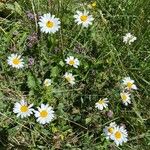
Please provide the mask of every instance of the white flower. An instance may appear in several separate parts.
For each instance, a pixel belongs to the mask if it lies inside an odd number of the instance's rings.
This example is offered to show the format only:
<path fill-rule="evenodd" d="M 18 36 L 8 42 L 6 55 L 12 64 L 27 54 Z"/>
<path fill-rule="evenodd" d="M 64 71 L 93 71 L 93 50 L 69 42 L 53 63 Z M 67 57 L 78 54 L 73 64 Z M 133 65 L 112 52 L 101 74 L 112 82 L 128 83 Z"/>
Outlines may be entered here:
<path fill-rule="evenodd" d="M 41 107 L 38 107 L 38 111 L 35 111 L 35 117 L 37 118 L 37 122 L 39 122 L 41 124 L 45 124 L 51 122 L 54 118 L 54 112 L 52 107 L 47 104 L 46 105 L 42 104 L 41 103 Z"/>
<path fill-rule="evenodd" d="M 131 103 L 130 98 L 131 100 L 130 95 L 130 94 L 126 92 L 124 92 L 120 93 L 120 94 L 123 104 L 127 105 L 126 106 Z"/>
<path fill-rule="evenodd" d="M 84 26 L 82 27 L 87 27 L 93 23 L 91 22 L 95 19 L 91 16 L 93 15 L 87 15 L 90 13 L 87 11 L 82 12 L 80 11 L 76 11 L 77 14 L 75 16 L 74 14 L 75 22 L 77 22 L 78 25 L 81 24 Z"/>
<path fill-rule="evenodd" d="M 49 86 L 51 85 L 51 79 L 45 79 L 44 82 L 44 86 L 48 87 Z"/>
<path fill-rule="evenodd" d="M 50 13 L 46 14 L 45 14 L 42 16 L 41 17 L 38 24 L 39 24 L 40 27 L 42 32 L 49 33 L 54 33 L 59 30 L 60 26 L 60 23 L 59 18 L 55 18 L 55 15 L 51 15 Z"/>
<path fill-rule="evenodd" d="M 135 41 L 137 38 L 130 33 L 128 33 L 124 36 L 123 37 L 123 42 L 126 44 L 132 45 L 130 44 Z"/>
<path fill-rule="evenodd" d="M 127 142 L 127 139 L 128 135 L 126 129 L 125 130 L 123 126 L 120 127 L 118 126 L 114 129 L 113 134 L 110 135 L 110 137 L 113 141 L 114 139 L 114 143 L 115 142 L 117 146 L 120 145 L 122 145 L 123 142 Z"/>
<path fill-rule="evenodd" d="M 124 87 L 128 90 L 132 90 L 131 89 L 137 90 L 137 88 L 135 84 L 134 85 L 134 80 L 133 80 L 129 77 L 125 77 L 123 80 L 123 85 L 127 87 Z"/>
<path fill-rule="evenodd" d="M 14 108 L 13 107 L 13 112 L 17 114 L 17 117 L 21 116 L 19 117 L 24 118 L 30 116 L 33 112 L 34 111 L 31 107 L 33 106 L 33 104 L 27 105 L 27 101 L 26 103 L 24 100 L 21 100 L 19 104 L 19 102 L 16 102 Z"/>
<path fill-rule="evenodd" d="M 87 5 L 87 3 L 85 2 L 83 3 L 78 4 L 83 7 Z"/>
<path fill-rule="evenodd" d="M 67 71 L 64 76 L 65 79 L 72 85 L 76 84 L 75 83 L 75 79 L 73 75 L 71 74 L 73 73 L 69 73 Z"/>
<path fill-rule="evenodd" d="M 109 126 L 105 126 L 105 128 L 103 130 L 104 134 L 105 132 L 106 138 L 107 139 L 111 138 L 110 137 L 110 135 L 112 135 L 116 126 L 117 126 L 115 122 L 112 122 L 112 124 L 111 122 Z"/>
<path fill-rule="evenodd" d="M 97 109 L 102 110 L 108 106 L 107 102 L 108 103 L 109 102 L 107 98 L 103 98 L 105 99 L 101 99 L 95 104 L 95 108 L 99 108 Z"/>
<path fill-rule="evenodd" d="M 71 66 L 75 66 L 73 67 L 78 68 L 79 64 L 79 60 L 78 59 L 73 57 L 74 56 L 70 56 L 69 58 L 68 56 L 66 60 L 65 58 L 66 63 L 70 65 Z"/>
<path fill-rule="evenodd" d="M 21 60 L 21 55 L 14 54 L 10 54 L 12 55 L 8 57 L 7 61 L 9 65 L 15 68 L 20 69 L 18 68 L 23 68 L 24 67 L 24 63 L 22 58 Z"/>

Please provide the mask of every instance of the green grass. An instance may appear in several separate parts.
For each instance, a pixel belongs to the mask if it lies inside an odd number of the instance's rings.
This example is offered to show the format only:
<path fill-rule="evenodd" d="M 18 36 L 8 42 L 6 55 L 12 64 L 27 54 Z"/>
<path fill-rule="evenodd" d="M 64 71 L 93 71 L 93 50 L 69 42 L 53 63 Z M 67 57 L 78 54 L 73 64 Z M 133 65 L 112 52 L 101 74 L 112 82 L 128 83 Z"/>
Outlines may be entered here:
<path fill-rule="evenodd" d="M 150 15 L 150 0 L 97 0 L 97 5 L 95 9 L 88 9 L 95 19 L 92 25 L 88 29 L 83 29 L 75 24 L 73 16 L 76 10 L 84 10 L 80 3 L 85 2 L 91 3 L 90 1 L 64 0 L 49 0 L 49 2 L 42 0 L 31 0 L 27 1 L 23 0 L 16 2 L 10 0 L 0 5 L 0 78 L 0 149 L 13 149 L 15 150 L 28 149 L 36 150 L 41 149 L 45 150 L 49 149 L 78 150 L 109 150 L 121 150 L 149 150 L 150 144 L 150 113 L 149 109 L 150 103 L 150 48 Z M 23 95 L 29 103 L 33 103 L 36 108 L 42 103 L 48 103 L 53 106 L 56 114 L 56 119 L 49 124 L 43 126 L 37 123 L 34 117 L 23 119 L 17 118 L 13 111 L 14 103 L 20 101 Z M 37 20 L 30 20 L 25 13 L 30 10 L 32 13 L 41 15 L 50 12 L 61 19 L 61 29 L 55 34 L 51 35 L 41 33 L 37 24 Z M 112 143 L 106 140 L 102 129 L 112 121 L 116 121 L 118 124 L 125 123 L 129 136 L 129 141 L 121 146 L 117 147 Z M 120 91 L 120 82 L 125 76 L 130 76 L 135 82 L 138 88 L 132 95 L 132 104 L 125 108 L 121 103 L 119 95 Z M 7 57 L 13 53 L 17 53 L 22 54 L 26 64 L 25 68 L 20 70 L 11 68 L 7 63 Z M 100 112 L 94 106 L 100 97 L 108 97 L 110 100 L 109 109 L 115 113 L 111 119 L 107 115 L 107 110 Z M 64 60 L 68 55 L 73 55 L 79 59 L 81 63 L 79 69 L 74 69 L 65 65 Z M 76 76 L 76 83 L 74 87 L 69 86 L 63 78 L 65 71 L 72 71 Z M 128 31 L 136 36 L 137 40 L 129 46 L 124 44 L 122 38 Z M 29 43 L 28 36 L 35 31 L 38 35 L 38 41 L 31 49 L 26 45 Z M 51 78 L 54 82 L 49 89 L 45 90 L 42 84 L 45 78 Z M 35 59 L 35 63 L 32 67 L 28 67 L 28 60 L 31 56 Z"/>

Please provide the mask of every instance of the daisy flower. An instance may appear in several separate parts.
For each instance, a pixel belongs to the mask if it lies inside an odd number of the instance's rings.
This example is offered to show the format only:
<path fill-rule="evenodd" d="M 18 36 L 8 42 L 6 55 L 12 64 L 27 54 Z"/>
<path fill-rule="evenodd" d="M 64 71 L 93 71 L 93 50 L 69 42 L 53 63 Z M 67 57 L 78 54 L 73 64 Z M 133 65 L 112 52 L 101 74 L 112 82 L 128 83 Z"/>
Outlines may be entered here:
<path fill-rule="evenodd" d="M 50 80 L 52 79 L 45 79 L 43 84 L 45 84 L 43 85 L 47 87 L 50 86 L 52 81 Z"/>
<path fill-rule="evenodd" d="M 66 60 L 65 58 L 66 63 L 70 65 L 71 66 L 76 67 L 74 68 L 78 68 L 79 64 L 79 60 L 78 59 L 73 57 L 74 56 L 70 56 L 69 58 L 68 56 Z"/>
<path fill-rule="evenodd" d="M 59 18 L 55 18 L 55 15 L 51 15 L 50 13 L 46 14 L 45 14 L 42 16 L 41 17 L 38 24 L 39 24 L 40 27 L 42 32 L 49 33 L 54 33 L 59 30 L 60 26 L 60 22 Z"/>
<path fill-rule="evenodd" d="M 123 85 L 127 87 L 124 87 L 128 90 L 132 90 L 131 89 L 137 90 L 137 88 L 135 84 L 134 85 L 134 80 L 133 80 L 129 77 L 125 77 L 123 80 Z"/>
<path fill-rule="evenodd" d="M 131 103 L 130 98 L 131 100 L 130 95 L 130 94 L 126 92 L 124 92 L 120 93 L 120 94 L 123 104 L 127 106 L 127 105 Z"/>
<path fill-rule="evenodd" d="M 34 105 L 32 104 L 28 105 L 26 101 L 24 100 L 19 101 L 21 102 L 16 102 L 13 109 L 13 112 L 17 114 L 17 117 L 21 116 L 19 117 L 24 118 L 29 116 L 33 113 L 34 109 L 30 108 Z"/>
<path fill-rule="evenodd" d="M 7 62 L 8 64 L 13 67 L 19 69 L 19 68 L 23 68 L 24 67 L 24 63 L 22 58 L 21 60 L 21 55 L 13 54 L 12 54 L 8 57 Z"/>
<path fill-rule="evenodd" d="M 37 118 L 37 122 L 39 122 L 41 124 L 45 124 L 51 122 L 54 118 L 54 112 L 52 107 L 47 104 L 46 105 L 42 104 L 41 103 L 41 107 L 38 107 L 38 111 L 35 111 L 35 117 Z"/>
<path fill-rule="evenodd" d="M 109 126 L 105 126 L 105 129 L 104 127 L 103 131 L 106 136 L 106 140 L 107 138 L 108 140 L 113 133 L 116 126 L 117 126 L 115 122 L 112 122 L 112 124 L 111 122 Z"/>
<path fill-rule="evenodd" d="M 116 126 L 113 132 L 114 133 L 110 135 L 110 137 L 113 141 L 114 139 L 114 141 L 118 147 L 118 145 L 122 145 L 122 143 L 127 142 L 127 139 L 128 135 L 126 130 L 122 125 L 121 127 L 117 126 L 117 128 Z"/>
<path fill-rule="evenodd" d="M 76 21 L 78 25 L 81 24 L 84 26 L 82 27 L 87 27 L 93 23 L 91 22 L 95 19 L 91 16 L 93 15 L 87 15 L 90 13 L 87 11 L 82 12 L 80 11 L 76 11 L 76 15 L 74 15 L 75 21 L 75 23 Z"/>
<path fill-rule="evenodd" d="M 73 75 L 71 74 L 73 73 L 69 73 L 67 71 L 64 76 L 65 79 L 72 85 L 76 84 L 75 83 L 75 79 Z"/>
<path fill-rule="evenodd" d="M 137 38 L 130 33 L 128 33 L 124 36 L 123 37 L 123 42 L 126 44 L 132 45 L 130 44 L 135 41 Z"/>
<path fill-rule="evenodd" d="M 95 104 L 95 108 L 99 108 L 97 109 L 102 110 L 108 106 L 107 102 L 108 104 L 108 101 L 109 103 L 108 98 L 103 98 L 105 99 L 101 99 Z"/>

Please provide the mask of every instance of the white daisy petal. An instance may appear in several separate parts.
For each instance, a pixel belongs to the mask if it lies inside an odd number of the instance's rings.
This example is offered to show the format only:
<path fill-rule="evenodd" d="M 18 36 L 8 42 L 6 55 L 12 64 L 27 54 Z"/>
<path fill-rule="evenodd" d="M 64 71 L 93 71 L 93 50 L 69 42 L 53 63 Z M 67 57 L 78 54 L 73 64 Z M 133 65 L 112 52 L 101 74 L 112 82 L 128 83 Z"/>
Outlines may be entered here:
<path fill-rule="evenodd" d="M 122 92 L 121 94 L 120 92 L 121 99 L 124 105 L 126 105 L 126 106 L 131 103 L 130 98 L 131 100 L 130 95 L 128 92 Z"/>
<path fill-rule="evenodd" d="M 102 110 L 108 106 L 107 102 L 108 103 L 109 102 L 107 98 L 103 98 L 105 99 L 101 99 L 95 104 L 95 108 L 99 108 L 97 109 Z"/>
<path fill-rule="evenodd" d="M 87 27 L 93 23 L 91 22 L 95 19 L 91 16 L 93 15 L 87 15 L 90 13 L 85 10 L 84 12 L 76 11 L 76 15 L 74 15 L 75 21 L 75 23 L 76 21 L 78 25 L 81 24 L 84 26 L 82 27 Z"/>
<path fill-rule="evenodd" d="M 120 127 L 118 126 L 114 128 L 113 134 L 110 135 L 110 137 L 113 141 L 114 139 L 114 143 L 115 142 L 117 146 L 122 145 L 122 143 L 123 143 L 127 142 L 128 138 L 127 140 L 128 135 L 126 129 L 123 128 L 125 127 Z"/>
<path fill-rule="evenodd" d="M 64 76 L 65 79 L 72 85 L 76 84 L 75 83 L 75 79 L 74 76 L 70 73 L 66 72 Z"/>
<path fill-rule="evenodd" d="M 39 20 L 39 23 L 38 23 L 40 27 L 42 32 L 49 33 L 55 33 L 60 27 L 60 23 L 59 18 L 55 18 L 55 15 L 51 15 L 49 12 L 48 14 L 44 14 Z"/>
<path fill-rule="evenodd" d="M 106 137 L 106 139 L 109 139 L 110 137 L 113 133 L 116 126 L 117 126 L 115 122 L 112 122 L 112 124 L 111 122 L 109 126 L 105 126 L 105 129 L 104 127 L 103 131 Z"/>
<path fill-rule="evenodd" d="M 14 108 L 13 107 L 13 112 L 17 114 L 17 117 L 21 116 L 19 117 L 24 118 L 29 116 L 33 113 L 33 109 L 31 107 L 34 105 L 32 104 L 28 106 L 27 102 L 25 100 L 21 100 L 20 103 L 16 102 Z"/>
<path fill-rule="evenodd" d="M 51 122 L 54 118 L 54 112 L 52 108 L 52 107 L 47 104 L 45 105 L 46 104 L 41 104 L 40 110 L 38 107 L 38 111 L 35 111 L 35 117 L 37 118 L 37 122 L 39 122 L 41 124 L 45 124 Z"/>
<path fill-rule="evenodd" d="M 65 59 L 66 63 L 67 64 L 76 68 L 78 68 L 79 64 L 79 60 L 78 59 L 73 57 L 74 56 L 70 56 Z"/>
<path fill-rule="evenodd" d="M 125 89 L 129 90 L 133 90 L 131 89 L 136 90 L 137 90 L 137 88 L 135 84 L 134 85 L 134 80 L 133 80 L 129 77 L 125 77 L 123 80 L 123 84 L 125 87 Z"/>
<path fill-rule="evenodd" d="M 51 79 L 45 79 L 43 83 L 45 87 L 46 86 L 47 87 L 51 85 L 52 82 Z"/>
<path fill-rule="evenodd" d="M 8 57 L 7 62 L 9 65 L 15 68 L 19 69 L 24 67 L 24 63 L 22 58 L 21 60 L 21 55 L 14 54 L 10 54 L 12 55 Z"/>

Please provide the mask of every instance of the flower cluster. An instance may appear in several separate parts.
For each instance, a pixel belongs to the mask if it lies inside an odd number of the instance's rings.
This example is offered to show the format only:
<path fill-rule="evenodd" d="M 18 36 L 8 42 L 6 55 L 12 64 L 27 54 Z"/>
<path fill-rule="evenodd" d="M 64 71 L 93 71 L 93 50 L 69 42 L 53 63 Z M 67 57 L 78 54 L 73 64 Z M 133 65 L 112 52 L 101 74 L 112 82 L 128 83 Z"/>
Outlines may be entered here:
<path fill-rule="evenodd" d="M 74 56 L 69 56 L 71 57 L 68 57 L 65 59 L 66 63 L 67 64 L 74 67 L 75 68 L 79 68 L 77 67 L 81 64 L 80 63 L 78 59 L 73 57 Z M 73 74 L 68 72 L 66 72 L 64 76 L 65 79 L 72 85 L 76 84 L 75 83 L 75 78 Z"/>
<path fill-rule="evenodd" d="M 123 90 L 120 94 L 121 99 L 124 105 L 126 105 L 126 106 L 131 103 L 130 99 L 131 99 L 130 97 L 131 93 L 130 95 L 131 90 L 137 90 L 137 88 L 135 84 L 134 83 L 134 79 L 133 81 L 130 77 L 126 77 L 123 79 L 122 88 L 123 86 Z M 95 108 L 96 108 L 100 110 L 104 110 L 103 109 L 108 107 L 108 102 L 109 104 L 108 98 L 102 98 L 104 99 L 100 99 L 97 103 L 96 101 Z"/>
<path fill-rule="evenodd" d="M 118 147 L 118 145 L 123 145 L 121 144 L 127 142 L 127 139 L 128 135 L 126 130 L 124 126 L 118 126 L 115 122 L 111 122 L 109 126 L 105 126 L 105 129 L 104 127 L 103 131 L 106 137 L 106 139 L 110 139 L 114 141 Z"/>
<path fill-rule="evenodd" d="M 130 95 L 131 96 L 130 92 L 131 94 L 131 90 L 137 90 L 137 86 L 134 84 L 134 80 L 133 80 L 129 77 L 125 77 L 123 80 L 122 86 L 123 88 L 122 92 L 120 94 L 121 99 L 124 105 L 126 105 L 126 106 L 131 103 L 130 99 L 131 99 Z"/>
<path fill-rule="evenodd" d="M 123 42 L 126 44 L 132 45 L 130 44 L 133 43 L 137 38 L 130 33 L 128 33 L 124 36 L 123 37 Z"/>
<path fill-rule="evenodd" d="M 13 107 L 13 112 L 17 114 L 17 117 L 19 117 L 23 118 L 31 116 L 33 113 L 36 118 L 37 122 L 41 124 L 45 124 L 51 122 L 54 118 L 55 117 L 54 112 L 52 107 L 47 104 L 46 105 L 42 103 L 37 109 L 33 109 L 33 104 L 29 104 L 24 100 L 19 101 L 21 102 L 16 102 L 14 108 Z M 41 32 L 46 33 L 52 34 L 56 32 L 61 28 L 61 24 L 60 19 L 49 13 L 47 13 L 40 17 L 38 24 L 40 28 Z M 127 137 L 128 135 L 126 129 L 122 126 L 117 126 L 115 122 L 111 123 L 110 124 L 110 125 L 105 127 L 104 129 L 104 133 L 105 133 L 107 139 L 111 139 L 112 140 L 118 145 L 122 145 L 122 143 L 127 141 Z M 131 93 L 132 90 L 136 90 L 137 88 L 133 81 L 130 77 L 125 77 L 122 84 L 123 89 L 120 94 L 121 99 L 124 105 L 126 105 L 126 106 L 131 103 L 130 99 Z M 88 11 L 84 10 L 83 12 L 77 10 L 74 16 L 75 21 L 77 25 L 81 25 L 86 28 L 90 25 L 92 25 L 92 23 L 94 19 L 92 15 L 90 15 Z M 12 54 L 8 57 L 7 61 L 8 65 L 12 66 L 14 68 L 20 69 L 24 67 L 25 63 L 21 55 L 16 54 Z M 69 56 L 64 60 L 65 62 L 67 67 L 71 67 L 75 69 L 76 69 L 80 66 L 80 62 L 77 57 L 76 59 L 74 56 Z M 108 98 L 102 98 L 95 104 L 95 108 L 102 110 L 108 107 L 109 102 Z M 66 81 L 72 85 L 76 84 L 75 83 L 75 75 L 68 71 L 63 76 L 66 80 Z M 123 43 L 131 45 L 131 43 L 135 41 L 137 38 L 129 33 L 127 33 L 123 38 Z M 38 42 L 38 38 L 36 34 L 32 34 L 32 35 L 28 37 L 28 46 L 31 47 Z M 43 83 L 44 87 L 49 87 L 52 83 L 51 79 L 46 78 Z M 97 2 L 93 2 L 90 6 L 95 7 Z M 30 60 L 30 65 L 35 63 Z"/>
<path fill-rule="evenodd" d="M 107 139 L 109 139 L 113 140 L 116 144 L 118 147 L 118 145 L 122 145 L 123 142 L 127 142 L 127 137 L 128 135 L 126 129 L 122 126 L 117 126 L 116 123 L 112 122 L 114 123 L 110 123 L 110 125 L 105 127 L 104 129 L 104 133 L 105 133 Z M 123 90 L 120 94 L 123 104 L 127 106 L 127 105 L 131 103 L 130 98 L 131 100 L 130 95 L 132 94 L 128 93 L 132 91 L 130 90 L 137 90 L 137 88 L 135 84 L 134 85 L 134 80 L 133 80 L 129 77 L 125 77 L 122 84 Z M 100 99 L 97 103 L 96 101 L 95 108 L 96 108 L 100 110 L 104 110 L 103 109 L 108 107 L 108 102 L 109 104 L 108 98 L 103 98 L 105 99 Z"/>
<path fill-rule="evenodd" d="M 80 63 L 78 59 L 73 57 L 74 56 L 70 56 L 65 59 L 66 63 L 67 64 L 74 67 L 75 68 L 79 68 L 77 67 L 81 64 Z M 75 83 L 75 78 L 73 74 L 68 72 L 67 71 L 64 75 L 64 78 L 72 85 L 76 84 Z M 49 86 L 50 86 L 52 82 L 51 79 L 45 79 L 44 82 L 44 86 L 48 87 Z"/>
<path fill-rule="evenodd" d="M 37 45 L 38 39 L 37 33 L 32 33 L 32 34 L 28 36 L 27 41 L 27 46 L 30 48 L 32 48 L 36 43 Z"/>
<path fill-rule="evenodd" d="M 51 15 L 50 13 L 46 13 L 48 14 L 44 14 L 43 17 L 42 15 L 39 21 L 39 25 L 41 29 L 41 32 L 48 33 L 54 33 L 59 30 L 60 26 L 60 22 L 61 23 L 59 18 L 56 18 L 55 15 Z M 89 15 L 89 12 L 85 10 L 84 12 L 78 11 L 77 11 L 75 16 L 74 14 L 75 21 L 78 25 L 82 24 L 83 27 L 87 27 L 93 23 L 91 22 L 95 19 L 91 16 L 93 15 Z"/>
<path fill-rule="evenodd" d="M 13 112 L 17 114 L 17 117 L 25 118 L 30 116 L 30 115 L 34 113 L 34 115 L 37 119 L 37 123 L 38 122 L 41 124 L 45 124 L 51 122 L 54 118 L 54 112 L 52 107 L 47 104 L 45 105 L 46 104 L 41 104 L 41 106 L 36 109 L 38 110 L 34 110 L 32 107 L 33 107 L 33 104 L 28 105 L 26 101 L 24 100 L 19 101 L 21 102 L 16 102 L 14 108 L 13 107 Z"/>
<path fill-rule="evenodd" d="M 9 65 L 10 65 L 15 68 L 22 68 L 24 67 L 24 63 L 22 57 L 21 59 L 21 55 L 13 54 L 10 55 L 12 56 L 9 56 L 7 61 Z M 77 67 L 81 64 L 80 63 L 78 59 L 73 57 L 74 56 L 69 56 L 71 57 L 68 57 L 65 59 L 66 63 L 67 64 L 76 68 L 79 68 Z M 75 77 L 71 74 L 73 73 L 70 73 L 66 72 L 64 76 L 64 77 L 71 85 L 75 84 Z M 45 79 L 44 82 L 44 86 L 48 86 L 47 87 L 51 85 L 51 79 Z"/>

